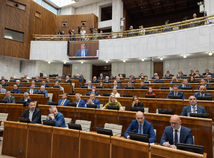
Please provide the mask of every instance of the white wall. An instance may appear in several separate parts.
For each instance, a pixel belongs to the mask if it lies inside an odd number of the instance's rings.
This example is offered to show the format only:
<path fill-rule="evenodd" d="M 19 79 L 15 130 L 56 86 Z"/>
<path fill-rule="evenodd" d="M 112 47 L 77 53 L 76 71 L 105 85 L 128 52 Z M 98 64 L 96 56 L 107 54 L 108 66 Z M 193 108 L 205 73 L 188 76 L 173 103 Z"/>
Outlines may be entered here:
<path fill-rule="evenodd" d="M 164 61 L 164 72 L 165 74 L 168 69 L 172 74 L 177 74 L 177 72 L 181 70 L 183 73 L 188 75 L 189 74 L 191 69 L 195 70 L 199 70 L 200 73 L 204 73 L 206 68 L 207 68 L 211 71 L 209 72 L 214 72 L 214 59 L 213 55 L 212 57 L 207 56 L 209 57 L 200 57 L 189 59 L 178 59 L 168 60 Z"/>
<path fill-rule="evenodd" d="M 82 74 L 87 81 L 90 80 L 91 80 L 92 76 L 92 64 L 84 63 L 82 64 L 78 63 L 74 63 L 76 64 L 72 64 L 72 76 L 78 74 Z"/>
<path fill-rule="evenodd" d="M 75 8 L 71 6 L 69 6 L 62 8 L 60 11 L 60 15 L 71 15 L 75 14 Z"/>
<path fill-rule="evenodd" d="M 46 75 L 53 74 L 55 74 L 62 75 L 63 69 L 63 63 L 58 63 L 54 62 L 50 64 L 46 63 L 48 62 L 40 61 L 36 61 L 36 71 L 35 69 L 36 74 L 42 73 Z"/>
<path fill-rule="evenodd" d="M 214 0 L 204 0 L 205 10 L 206 11 L 208 16 L 210 15 L 214 15 Z"/>

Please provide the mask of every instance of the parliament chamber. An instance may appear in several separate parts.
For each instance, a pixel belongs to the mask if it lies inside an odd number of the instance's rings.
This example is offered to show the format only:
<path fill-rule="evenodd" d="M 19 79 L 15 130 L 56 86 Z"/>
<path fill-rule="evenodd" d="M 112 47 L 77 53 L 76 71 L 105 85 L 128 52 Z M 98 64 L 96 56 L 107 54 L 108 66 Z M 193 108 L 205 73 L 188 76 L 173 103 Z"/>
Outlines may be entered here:
<path fill-rule="evenodd" d="M 214 42 L 213 38 L 214 28 L 214 0 L 182 0 L 178 1 L 164 0 L 51 0 L 0 0 L 0 130 L 0 157 L 39 158 L 136 158 L 214 158 L 214 58 Z M 193 143 L 181 143 L 183 128 L 190 130 Z M 144 133 L 146 121 L 150 123 L 156 139 L 154 143 L 148 140 L 152 133 Z M 161 143 L 166 131 L 167 127 L 172 129 L 170 134 L 173 143 L 168 146 L 171 140 Z M 131 127 L 134 120 L 138 123 L 137 128 L 130 130 L 127 138 L 125 134 Z M 143 124 L 138 119 L 139 112 L 142 116 Z M 130 138 L 130 134 L 135 134 L 137 140 Z M 174 117 L 179 118 L 178 122 L 172 121 Z M 32 119 L 38 119 L 35 123 Z M 60 126 L 58 120 L 62 121 Z M 179 128 L 174 127 L 179 124 Z"/>

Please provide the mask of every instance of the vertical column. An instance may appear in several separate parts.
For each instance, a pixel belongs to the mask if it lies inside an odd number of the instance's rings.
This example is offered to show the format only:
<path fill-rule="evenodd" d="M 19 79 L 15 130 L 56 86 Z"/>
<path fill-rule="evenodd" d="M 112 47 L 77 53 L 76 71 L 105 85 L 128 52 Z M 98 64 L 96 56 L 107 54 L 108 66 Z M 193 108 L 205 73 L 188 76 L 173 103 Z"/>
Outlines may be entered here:
<path fill-rule="evenodd" d="M 214 15 L 214 1 L 212 0 L 204 0 L 205 10 L 208 16 L 213 15 Z"/>
<path fill-rule="evenodd" d="M 123 19 L 123 4 L 122 0 L 113 0 L 112 3 L 112 32 L 117 32 L 124 31 L 121 29 L 120 22 L 122 17 Z"/>

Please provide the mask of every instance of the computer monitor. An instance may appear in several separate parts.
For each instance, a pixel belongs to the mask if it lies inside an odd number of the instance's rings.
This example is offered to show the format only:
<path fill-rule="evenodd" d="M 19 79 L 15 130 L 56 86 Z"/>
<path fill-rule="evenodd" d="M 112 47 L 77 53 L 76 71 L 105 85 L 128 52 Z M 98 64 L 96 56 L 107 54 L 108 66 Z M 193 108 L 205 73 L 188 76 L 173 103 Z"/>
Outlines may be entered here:
<path fill-rule="evenodd" d="M 130 139 L 143 142 L 147 142 L 148 144 L 149 140 L 149 135 L 147 134 L 138 134 L 131 132 L 129 133 Z"/>
<path fill-rule="evenodd" d="M 123 97 L 133 97 L 133 95 L 128 94 L 124 94 Z"/>
<path fill-rule="evenodd" d="M 106 135 L 113 136 L 113 134 L 112 130 L 108 129 L 101 128 L 97 127 L 96 129 L 97 133 Z"/>
<path fill-rule="evenodd" d="M 160 87 L 160 89 L 170 89 L 170 87 Z"/>
<path fill-rule="evenodd" d="M 82 130 L 82 128 L 80 124 L 70 123 L 68 123 L 68 128 L 71 129 Z"/>
<path fill-rule="evenodd" d="M 190 117 L 195 117 L 208 118 L 209 116 L 209 114 L 207 113 L 190 113 Z"/>
<path fill-rule="evenodd" d="M 100 89 L 105 88 L 101 86 L 98 86 L 95 88 Z"/>
<path fill-rule="evenodd" d="M 167 98 L 172 99 L 182 99 L 182 96 L 170 96 Z"/>
<path fill-rule="evenodd" d="M 166 114 L 173 115 L 174 114 L 172 109 L 160 109 L 162 108 L 158 109 L 158 113 L 161 114 Z"/>
<path fill-rule="evenodd" d="M 196 98 L 198 99 L 196 100 L 212 100 L 212 96 L 202 96 L 204 97 L 201 96 Z"/>
<path fill-rule="evenodd" d="M 154 95 L 145 95 L 145 98 L 156 98 L 156 96 Z"/>
<path fill-rule="evenodd" d="M 107 93 L 103 93 L 103 96 L 110 96 L 112 94 Z"/>
<path fill-rule="evenodd" d="M 207 87 L 207 90 L 214 90 L 214 87 Z"/>
<path fill-rule="evenodd" d="M 203 154 L 204 152 L 204 147 L 202 146 L 190 144 L 187 144 L 179 143 L 175 146 L 177 146 L 177 149 L 183 150 L 196 153 Z"/>
<path fill-rule="evenodd" d="M 87 104 L 87 108 L 97 108 L 97 104 Z"/>
<path fill-rule="evenodd" d="M 144 107 L 132 107 L 131 105 L 130 110 L 131 111 L 139 111 L 144 112 Z"/>
<path fill-rule="evenodd" d="M 190 87 L 183 87 L 180 89 L 187 90 L 192 90 L 192 88 Z"/>
<path fill-rule="evenodd" d="M 119 106 L 114 106 L 111 105 L 107 106 L 107 109 L 115 110 L 119 110 L 120 109 Z"/>
<path fill-rule="evenodd" d="M 53 126 L 57 126 L 56 125 L 55 121 L 51 120 L 43 120 L 43 125 Z"/>
<path fill-rule="evenodd" d="M 19 122 L 30 123 L 30 119 L 29 118 L 21 117 L 19 118 Z"/>
<path fill-rule="evenodd" d="M 27 102 L 23 101 L 16 101 L 17 104 L 23 104 L 23 106 L 28 106 Z"/>
<path fill-rule="evenodd" d="M 48 105 L 58 105 L 58 103 L 54 102 L 48 102 Z"/>
<path fill-rule="evenodd" d="M 66 105 L 69 106 L 76 107 L 78 105 L 75 103 L 70 102 Z"/>

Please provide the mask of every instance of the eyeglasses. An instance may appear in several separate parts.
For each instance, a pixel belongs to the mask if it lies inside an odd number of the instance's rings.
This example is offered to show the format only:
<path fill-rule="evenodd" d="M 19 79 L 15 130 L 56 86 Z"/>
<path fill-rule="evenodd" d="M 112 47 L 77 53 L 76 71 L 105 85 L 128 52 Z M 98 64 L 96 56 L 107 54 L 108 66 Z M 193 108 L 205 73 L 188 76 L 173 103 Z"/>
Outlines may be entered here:
<path fill-rule="evenodd" d="M 173 125 L 178 125 L 180 123 L 178 122 L 170 122 L 171 125 L 175 124 Z"/>

